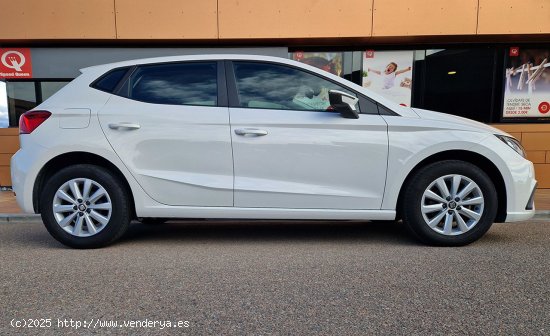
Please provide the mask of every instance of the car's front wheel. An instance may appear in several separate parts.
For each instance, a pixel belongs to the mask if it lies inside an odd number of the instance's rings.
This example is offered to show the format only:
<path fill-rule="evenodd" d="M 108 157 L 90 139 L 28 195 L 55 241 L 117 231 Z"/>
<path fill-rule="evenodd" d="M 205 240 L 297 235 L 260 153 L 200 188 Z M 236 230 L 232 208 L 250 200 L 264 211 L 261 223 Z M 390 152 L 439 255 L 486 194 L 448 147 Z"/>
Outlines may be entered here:
<path fill-rule="evenodd" d="M 53 237 L 65 245 L 76 248 L 95 248 L 107 245 L 115 241 L 127 230 L 130 220 L 130 204 L 127 193 L 116 176 L 111 171 L 99 166 L 84 164 L 79 164 L 62 169 L 51 177 L 44 186 L 40 202 L 42 219 L 47 229 Z"/>
<path fill-rule="evenodd" d="M 434 163 L 423 167 L 412 176 L 405 187 L 403 196 L 400 204 L 404 222 L 419 239 L 427 244 L 445 246 L 457 246 L 464 245 L 474 242 L 489 230 L 496 216 L 497 204 L 497 195 L 494 184 L 484 171 L 470 163 L 457 160 L 447 160 Z"/>

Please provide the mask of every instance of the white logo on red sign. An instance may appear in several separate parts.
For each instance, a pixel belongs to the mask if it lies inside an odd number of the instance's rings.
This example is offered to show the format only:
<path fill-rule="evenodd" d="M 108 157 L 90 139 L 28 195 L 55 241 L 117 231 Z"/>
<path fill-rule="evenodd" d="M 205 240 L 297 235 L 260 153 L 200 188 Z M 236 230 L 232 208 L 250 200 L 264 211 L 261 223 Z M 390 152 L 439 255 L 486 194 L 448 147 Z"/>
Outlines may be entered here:
<path fill-rule="evenodd" d="M 4 52 L 0 58 L 1 63 L 5 66 L 5 67 L 14 69 L 19 72 L 22 72 L 22 68 L 21 67 L 25 64 L 26 60 L 24 55 L 18 51 L 10 50 L 11 51 Z"/>
<path fill-rule="evenodd" d="M 16 48 L 4 49 L 0 48 L 0 78 L 32 78 L 32 69 L 30 49 L 28 48 Z"/>
<path fill-rule="evenodd" d="M 546 102 L 541 102 L 538 107 L 539 112 L 543 114 L 545 114 L 549 112 L 550 110 L 550 103 Z"/>

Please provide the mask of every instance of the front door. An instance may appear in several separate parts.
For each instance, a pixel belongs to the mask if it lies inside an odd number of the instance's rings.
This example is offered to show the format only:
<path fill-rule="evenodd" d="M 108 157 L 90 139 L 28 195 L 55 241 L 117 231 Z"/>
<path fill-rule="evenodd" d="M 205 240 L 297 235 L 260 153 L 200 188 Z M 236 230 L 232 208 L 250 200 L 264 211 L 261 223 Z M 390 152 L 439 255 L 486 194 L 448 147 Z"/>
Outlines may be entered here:
<path fill-rule="evenodd" d="M 346 119 L 332 111 L 328 111 L 328 90 L 335 89 L 356 95 L 343 86 L 314 74 L 293 67 L 271 63 L 233 61 L 233 70 L 227 69 L 236 78 L 229 85 L 234 102 L 230 108 L 231 132 L 233 147 L 235 182 L 235 207 L 266 207 L 304 209 L 380 209 L 385 185 L 388 149 L 387 124 L 375 111 L 363 111 L 359 119 Z"/>

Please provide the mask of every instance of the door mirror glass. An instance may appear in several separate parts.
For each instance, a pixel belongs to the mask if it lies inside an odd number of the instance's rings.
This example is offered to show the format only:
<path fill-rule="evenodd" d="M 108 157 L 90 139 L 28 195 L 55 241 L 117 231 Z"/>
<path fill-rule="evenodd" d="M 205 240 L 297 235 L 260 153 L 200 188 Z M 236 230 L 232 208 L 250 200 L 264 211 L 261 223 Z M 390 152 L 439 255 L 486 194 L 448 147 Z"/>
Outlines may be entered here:
<path fill-rule="evenodd" d="M 340 113 L 342 117 L 346 118 L 355 119 L 359 119 L 359 114 L 356 107 L 359 98 L 344 92 L 336 90 L 329 90 L 329 101 L 332 108 L 336 111 Z"/>

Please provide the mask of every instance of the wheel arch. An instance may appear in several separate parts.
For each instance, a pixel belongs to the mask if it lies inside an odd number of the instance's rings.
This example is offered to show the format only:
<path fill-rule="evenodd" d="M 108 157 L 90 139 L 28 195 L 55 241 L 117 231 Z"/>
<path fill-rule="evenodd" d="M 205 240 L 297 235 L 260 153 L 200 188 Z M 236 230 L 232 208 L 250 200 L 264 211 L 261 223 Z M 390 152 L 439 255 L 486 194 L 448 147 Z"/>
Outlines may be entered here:
<path fill-rule="evenodd" d="M 465 150 L 449 150 L 447 151 L 439 152 L 428 157 L 418 163 L 407 175 L 400 189 L 397 202 L 397 217 L 401 219 L 401 213 L 400 215 L 403 193 L 411 179 L 416 173 L 420 169 L 434 162 L 446 160 L 459 160 L 467 162 L 477 166 L 487 173 L 494 185 L 497 193 L 497 212 L 495 222 L 501 222 L 505 221 L 507 213 L 507 199 L 506 188 L 503 176 L 495 164 L 488 158 L 480 154 Z"/>
<path fill-rule="evenodd" d="M 59 155 L 51 159 L 42 167 L 37 176 L 33 189 L 33 206 L 35 213 L 40 213 L 40 195 L 47 180 L 56 172 L 63 168 L 68 167 L 67 162 L 72 162 L 76 164 L 89 164 L 102 167 L 108 170 L 117 176 L 126 190 L 131 203 L 132 218 L 136 218 L 135 202 L 132 190 L 126 178 L 117 166 L 105 158 L 99 155 L 87 152 L 67 152 Z"/>

